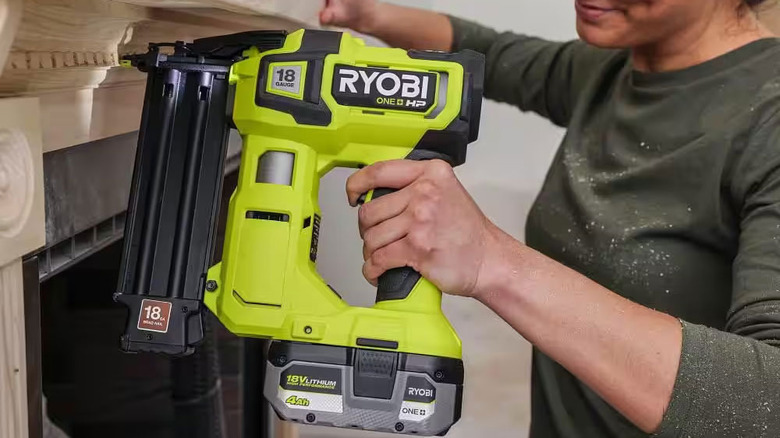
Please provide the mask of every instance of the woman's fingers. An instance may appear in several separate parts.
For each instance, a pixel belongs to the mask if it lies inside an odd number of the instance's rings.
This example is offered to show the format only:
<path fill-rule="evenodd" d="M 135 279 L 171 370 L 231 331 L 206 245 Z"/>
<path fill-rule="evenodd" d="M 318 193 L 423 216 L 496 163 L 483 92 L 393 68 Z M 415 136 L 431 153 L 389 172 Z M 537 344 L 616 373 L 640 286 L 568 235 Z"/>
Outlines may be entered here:
<path fill-rule="evenodd" d="M 365 231 L 385 221 L 395 217 L 403 213 L 406 209 L 411 195 L 408 191 L 402 190 L 393 192 L 371 201 L 361 206 L 358 212 L 360 236 L 364 237 Z"/>
<path fill-rule="evenodd" d="M 389 270 L 395 268 L 408 266 L 415 269 L 415 261 L 410 258 L 412 252 L 406 239 L 402 239 L 396 241 L 373 252 L 369 258 L 364 263 L 362 272 L 364 276 L 372 285 L 376 286 L 380 275 Z"/>
<path fill-rule="evenodd" d="M 407 214 L 400 214 L 394 218 L 381 222 L 365 231 L 362 236 L 364 241 L 363 250 L 363 256 L 364 260 L 368 260 L 374 252 L 399 240 L 403 239 L 408 233 L 412 221 Z"/>
<path fill-rule="evenodd" d="M 423 162 L 410 160 L 394 160 L 388 161 L 380 162 L 364 168 L 355 173 L 348 178 L 346 186 L 348 198 L 350 205 L 356 206 L 361 195 L 377 188 L 384 188 L 399 189 L 409 185 L 422 175 L 425 169 L 425 165 Z"/>

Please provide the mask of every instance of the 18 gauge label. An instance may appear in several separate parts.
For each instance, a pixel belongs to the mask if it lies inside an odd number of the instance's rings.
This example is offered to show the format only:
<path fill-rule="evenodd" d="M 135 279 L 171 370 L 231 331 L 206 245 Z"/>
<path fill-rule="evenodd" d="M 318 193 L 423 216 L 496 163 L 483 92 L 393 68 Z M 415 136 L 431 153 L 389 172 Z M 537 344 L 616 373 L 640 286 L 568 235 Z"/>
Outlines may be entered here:
<path fill-rule="evenodd" d="M 303 97 L 305 86 L 305 79 L 307 67 L 307 61 L 293 61 L 291 62 L 276 62 L 270 63 L 265 74 L 266 88 L 266 92 L 284 97 L 301 100 Z"/>
<path fill-rule="evenodd" d="M 301 85 L 302 67 L 295 65 L 283 65 L 279 66 L 273 66 L 270 79 L 271 83 L 270 87 L 271 89 L 295 94 L 299 94 L 301 90 Z"/>
<path fill-rule="evenodd" d="M 169 321 L 172 307 L 171 303 L 162 301 L 145 299 L 142 302 L 137 327 L 139 330 L 143 330 L 163 333 L 167 333 L 169 326 Z"/>

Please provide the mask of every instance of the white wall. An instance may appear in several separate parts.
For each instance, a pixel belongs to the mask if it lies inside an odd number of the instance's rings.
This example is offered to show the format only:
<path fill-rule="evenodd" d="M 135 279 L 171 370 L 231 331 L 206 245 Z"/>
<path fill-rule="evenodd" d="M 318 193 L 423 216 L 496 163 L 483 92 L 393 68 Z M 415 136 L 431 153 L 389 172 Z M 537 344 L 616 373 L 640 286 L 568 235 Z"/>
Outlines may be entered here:
<path fill-rule="evenodd" d="M 482 436 L 497 438 L 525 436 L 529 417 L 528 406 L 530 346 L 491 312 L 469 300 L 447 297 L 443 308 L 464 341 L 464 360 L 467 372 L 463 418 L 448 436 L 456 438 Z M 483 110 L 480 140 L 471 146 L 467 163 L 457 170 L 459 177 L 486 214 L 502 228 L 518 238 L 522 237 L 526 214 L 543 180 L 549 163 L 562 136 L 562 132 L 541 118 L 520 112 L 506 105 L 486 102 Z M 373 304 L 374 292 L 361 276 L 361 245 L 356 226 L 356 211 L 347 206 L 344 191 L 344 180 L 352 171 L 337 170 L 323 178 L 320 195 L 324 219 L 318 267 L 323 276 L 351 303 L 365 305 Z M 501 30 L 510 30 L 561 40 L 575 38 L 573 6 L 571 0 L 496 0 L 492 1 L 452 0 L 407 1 L 398 3 L 428 7 L 472 19 Z M 331 432 L 318 428 L 304 430 L 304 436 L 358 436 L 343 431 Z"/>

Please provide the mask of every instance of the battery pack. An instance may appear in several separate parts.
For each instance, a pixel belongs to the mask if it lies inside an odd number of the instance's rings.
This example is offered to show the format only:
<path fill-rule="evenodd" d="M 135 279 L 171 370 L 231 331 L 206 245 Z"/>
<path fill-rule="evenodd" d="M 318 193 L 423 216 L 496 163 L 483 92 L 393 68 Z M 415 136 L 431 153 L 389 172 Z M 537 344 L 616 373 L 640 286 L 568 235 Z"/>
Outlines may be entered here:
<path fill-rule="evenodd" d="M 280 341 L 274 341 L 269 347 L 265 373 L 264 394 L 282 420 L 309 424 L 424 436 L 443 436 L 460 417 L 461 413 L 464 371 L 462 360 L 368 349 L 332 346 Z"/>

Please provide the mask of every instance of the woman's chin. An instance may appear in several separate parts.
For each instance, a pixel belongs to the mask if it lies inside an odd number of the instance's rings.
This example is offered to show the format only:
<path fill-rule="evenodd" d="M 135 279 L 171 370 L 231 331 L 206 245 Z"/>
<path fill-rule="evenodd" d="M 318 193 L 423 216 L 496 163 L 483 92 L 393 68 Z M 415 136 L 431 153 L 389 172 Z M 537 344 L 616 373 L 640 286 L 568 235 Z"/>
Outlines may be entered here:
<path fill-rule="evenodd" d="M 594 25 L 578 18 L 576 27 L 579 37 L 584 41 L 592 45 L 597 47 L 614 49 L 617 48 L 625 48 L 630 47 L 625 32 L 618 32 L 612 29 L 604 29 L 603 27 Z"/>

